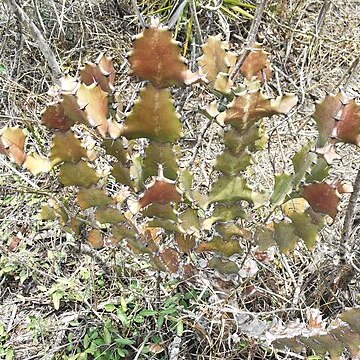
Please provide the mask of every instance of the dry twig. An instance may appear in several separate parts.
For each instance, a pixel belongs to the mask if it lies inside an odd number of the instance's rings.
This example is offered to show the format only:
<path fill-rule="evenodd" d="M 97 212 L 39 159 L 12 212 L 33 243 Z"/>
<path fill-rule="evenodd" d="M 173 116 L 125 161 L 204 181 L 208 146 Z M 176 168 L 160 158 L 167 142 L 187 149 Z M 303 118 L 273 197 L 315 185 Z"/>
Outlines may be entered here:
<path fill-rule="evenodd" d="M 349 247 L 348 251 L 352 251 L 355 244 L 350 241 L 353 228 L 354 220 L 357 214 L 357 204 L 360 197 L 360 168 L 358 171 L 353 187 L 353 191 L 350 197 L 345 216 L 340 245 L 340 252 L 339 250 L 340 259 L 345 260 L 347 250 L 347 246 Z M 348 77 L 346 81 L 343 90 L 345 92 L 358 68 L 360 58 L 358 57 L 353 63 L 350 68 L 348 72 Z"/>
<path fill-rule="evenodd" d="M 351 252 L 355 244 L 351 242 L 351 235 L 353 228 L 354 220 L 357 214 L 357 204 L 360 197 L 360 170 L 359 168 L 354 184 L 353 191 L 350 197 L 346 212 L 343 228 L 341 241 L 340 256 L 343 259 L 346 254 L 346 246 L 349 244 L 350 249 L 347 250 Z"/>
<path fill-rule="evenodd" d="M 4 0 L 9 7 L 15 15 L 20 23 L 24 25 L 28 28 L 31 35 L 38 45 L 40 50 L 47 61 L 52 73 L 54 80 L 57 84 L 60 84 L 59 80 L 63 75 L 63 74 L 53 52 L 50 47 L 48 43 L 43 36 L 41 32 L 31 19 L 19 5 L 13 0 Z"/>

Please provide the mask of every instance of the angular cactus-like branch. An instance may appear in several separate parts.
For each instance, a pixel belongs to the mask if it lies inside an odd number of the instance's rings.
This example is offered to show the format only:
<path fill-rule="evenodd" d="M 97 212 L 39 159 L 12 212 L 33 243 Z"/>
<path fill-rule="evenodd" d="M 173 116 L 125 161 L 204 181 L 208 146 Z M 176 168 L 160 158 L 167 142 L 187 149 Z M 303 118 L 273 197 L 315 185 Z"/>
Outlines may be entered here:
<path fill-rule="evenodd" d="M 263 79 L 264 76 L 267 80 L 271 78 L 272 72 L 270 62 L 268 59 L 268 55 L 262 48 L 261 44 L 254 44 L 252 51 L 250 51 L 240 68 L 241 72 L 248 81 L 252 80 L 255 75 L 259 79 Z"/>
<path fill-rule="evenodd" d="M 335 95 L 327 95 L 324 100 L 317 104 L 313 117 L 316 121 L 319 130 L 318 143 L 318 147 L 324 147 L 328 142 L 329 144 L 331 138 L 335 138 L 336 140 L 345 142 L 360 146 L 360 106 L 353 100 L 349 101 L 343 93 L 340 92 Z"/>
<path fill-rule="evenodd" d="M 170 91 L 166 89 L 158 89 L 151 85 L 147 85 L 140 93 L 140 100 L 136 102 L 132 111 L 126 119 L 120 134 L 129 139 L 142 138 L 148 138 L 157 142 L 174 142 L 181 137 L 181 126 L 178 115 L 176 114 L 171 97 Z"/>
<path fill-rule="evenodd" d="M 236 62 L 236 55 L 229 50 L 229 44 L 218 37 L 210 37 L 202 47 L 203 55 L 198 59 L 199 73 L 191 73 L 180 55 L 180 48 L 166 28 L 150 27 L 136 37 L 129 58 L 131 74 L 146 82 L 130 112 L 123 117 L 110 106 L 117 98 L 114 93 L 115 69 L 111 57 L 102 55 L 93 63 L 87 63 L 80 71 L 80 80 L 67 76 L 60 78 L 60 86 L 54 90 L 54 102 L 46 107 L 41 117 L 42 124 L 54 133 L 48 157 L 26 153 L 26 134 L 19 128 L 3 128 L 0 134 L 0 152 L 33 173 L 45 172 L 54 168 L 62 185 L 77 187 L 77 194 L 71 206 L 77 207 L 78 216 L 52 204 L 43 207 L 41 213 L 43 219 L 59 219 L 64 226 L 79 235 L 84 225 L 88 233 L 87 241 L 96 248 L 109 244 L 113 245 L 126 243 L 133 252 L 146 256 L 156 269 L 187 273 L 197 271 L 182 263 L 184 254 L 207 254 L 208 267 L 224 274 L 239 273 L 239 267 L 234 259 L 243 255 L 246 242 L 264 251 L 275 244 L 282 253 L 289 254 L 301 239 L 310 250 L 315 244 L 320 230 L 326 222 L 326 217 L 335 218 L 338 210 L 340 192 L 344 190 L 340 183 L 327 183 L 329 152 L 334 141 L 343 141 L 359 145 L 359 105 L 342 94 L 330 95 L 317 105 L 314 115 L 319 131 L 317 149 L 310 143 L 303 146 L 292 158 L 293 172 L 274 175 L 272 189 L 255 189 L 248 183 L 246 174 L 254 161 L 254 153 L 265 150 L 267 139 L 263 118 L 289 113 L 298 100 L 295 95 L 286 95 L 273 99 L 268 98 L 260 89 L 261 81 L 272 76 L 268 55 L 259 45 L 254 45 L 243 61 L 240 69 L 245 79 L 244 85 L 235 87 L 229 77 Z M 219 154 L 214 165 L 217 176 L 207 195 L 192 190 L 192 176 L 189 170 L 179 169 L 176 146 L 183 133 L 180 116 L 176 112 L 169 87 L 186 85 L 203 79 L 215 94 L 224 93 L 225 108 L 214 101 L 205 112 L 206 116 L 224 127 L 223 152 Z M 75 135 L 78 124 L 93 136 L 103 152 L 96 154 Z M 266 218 L 265 222 L 244 227 L 239 220 L 249 220 L 248 211 L 256 212 L 259 207 Z M 105 188 L 106 181 L 116 182 L 133 196 L 110 196 Z M 101 173 L 96 167 L 95 157 L 105 155 L 110 166 Z M 137 139 L 145 139 L 141 156 L 131 149 L 137 148 Z M 200 210 L 211 209 L 208 217 L 199 216 Z M 210 229 L 212 234 L 207 242 L 203 239 Z M 143 220 L 141 228 L 134 219 L 139 217 Z"/>
<path fill-rule="evenodd" d="M 289 349 L 295 352 L 299 353 L 305 348 L 310 348 L 318 355 L 324 355 L 328 353 L 332 360 L 336 360 L 340 359 L 345 350 L 349 351 L 352 359 L 357 359 L 360 355 L 360 351 L 359 347 L 360 341 L 360 309 L 355 308 L 345 311 L 339 315 L 337 319 L 328 325 L 320 319 L 321 317 L 310 318 L 308 324 L 295 324 L 274 329 L 270 329 L 268 336 L 272 339 L 272 344 L 275 348 L 282 349 Z"/>
<path fill-rule="evenodd" d="M 233 84 L 229 77 L 229 75 L 233 69 L 236 61 L 236 54 L 232 52 L 228 51 L 229 45 L 227 41 L 222 41 L 220 36 L 210 36 L 202 47 L 203 55 L 198 58 L 198 63 L 202 73 L 204 74 L 207 81 L 209 82 L 209 86 L 222 93 L 229 93 Z"/>
<path fill-rule="evenodd" d="M 112 94 L 114 91 L 115 69 L 113 63 L 112 58 L 103 54 L 99 56 L 99 57 L 95 63 L 88 62 L 80 72 L 80 79 L 84 84 L 89 86 L 94 83 L 98 84 L 103 91 Z"/>
<path fill-rule="evenodd" d="M 265 150 L 267 139 L 264 118 L 286 114 L 296 106 L 296 95 L 285 95 L 272 100 L 261 91 L 261 82 L 272 75 L 266 52 L 256 44 L 238 64 L 245 79 L 243 86 L 234 86 L 230 77 L 237 57 L 229 50 L 229 45 L 218 37 L 210 37 L 202 47 L 203 54 L 198 60 L 200 69 L 197 74 L 190 73 L 180 55 L 180 49 L 167 28 L 151 27 L 137 36 L 129 60 L 132 74 L 145 83 L 131 111 L 123 116 L 111 106 L 116 101 L 115 86 L 115 69 L 111 58 L 101 55 L 95 63 L 87 63 L 80 71 L 80 80 L 65 76 L 60 79 L 60 86 L 53 90 L 55 100 L 42 112 L 41 123 L 53 133 L 48 157 L 36 153 L 28 154 L 26 150 L 26 132 L 18 128 L 6 127 L 0 130 L 0 153 L 34 174 L 53 169 L 63 187 L 75 187 L 76 198 L 57 203 L 52 201 L 42 206 L 39 217 L 44 220 L 58 220 L 61 226 L 96 249 L 108 246 L 128 247 L 134 254 L 145 257 L 156 270 L 169 272 L 188 279 L 200 271 L 195 259 L 207 259 L 207 268 L 221 274 L 222 278 L 240 276 L 246 249 L 264 251 L 275 245 L 282 254 L 290 254 L 301 240 L 311 250 L 315 245 L 322 227 L 337 216 L 341 193 L 351 191 L 340 181 L 327 181 L 331 158 L 335 157 L 334 143 L 341 141 L 360 146 L 360 106 L 353 100 L 347 99 L 344 94 L 329 95 L 317 105 L 313 115 L 319 132 L 317 144 L 304 144 L 292 158 L 292 171 L 274 175 L 272 189 L 250 186 L 248 172 L 256 158 L 253 154 Z M 203 79 L 214 95 L 220 96 L 226 106 L 215 101 L 203 113 L 224 129 L 223 150 L 217 157 L 213 168 L 215 180 L 206 195 L 193 189 L 193 178 L 190 171 L 179 167 L 178 142 L 183 134 L 181 120 L 174 106 L 170 87 L 187 85 Z M 268 333 L 275 348 L 302 351 L 306 346 L 319 354 L 328 354 L 338 360 L 345 349 L 355 358 L 359 357 L 360 329 L 359 308 L 343 312 L 336 321 L 328 327 L 313 320 L 306 326 L 270 329 Z M 86 133 L 87 141 L 77 138 L 79 133 Z M 119 193 L 111 195 L 112 189 L 119 189 Z M 102 163 L 107 163 L 102 170 L 98 165 Z"/>
<path fill-rule="evenodd" d="M 184 62 L 180 55 L 180 49 L 177 42 L 173 40 L 171 32 L 164 27 L 152 27 L 145 30 L 136 37 L 133 45 L 133 49 L 130 53 L 129 60 L 131 68 L 131 74 L 136 76 L 141 80 L 149 80 L 155 88 L 161 88 L 168 87 L 174 85 L 180 86 L 187 85 L 199 80 L 199 76 L 190 72 L 187 68 Z"/>

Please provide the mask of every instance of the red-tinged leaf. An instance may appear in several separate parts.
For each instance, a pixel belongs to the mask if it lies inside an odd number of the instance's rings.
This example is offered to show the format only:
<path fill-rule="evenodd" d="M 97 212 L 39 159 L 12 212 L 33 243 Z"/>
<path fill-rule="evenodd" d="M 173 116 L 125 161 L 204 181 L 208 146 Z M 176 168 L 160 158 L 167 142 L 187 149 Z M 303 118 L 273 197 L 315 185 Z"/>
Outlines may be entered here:
<path fill-rule="evenodd" d="M 278 97 L 274 100 L 270 101 L 270 107 L 273 113 L 276 114 L 285 114 L 289 113 L 292 108 L 297 104 L 298 99 L 296 95 L 292 94 L 288 94 Z"/>
<path fill-rule="evenodd" d="M 333 219 L 337 216 L 339 201 L 340 201 L 338 193 L 335 186 L 325 183 L 314 183 L 304 187 L 301 196 L 306 199 L 314 211 L 329 215 Z"/>
<path fill-rule="evenodd" d="M 245 91 L 236 96 L 229 106 L 228 110 L 218 116 L 219 120 L 231 125 L 242 135 L 246 132 L 259 120 L 264 117 L 269 117 L 276 114 L 284 114 L 290 111 L 297 103 L 297 98 L 293 95 L 285 95 L 276 99 L 271 101 L 259 90 L 255 91 Z"/>
<path fill-rule="evenodd" d="M 108 110 L 108 94 L 101 89 L 99 85 L 93 84 L 89 86 L 81 84 L 78 89 L 76 94 L 78 102 L 80 109 L 85 109 L 84 111 L 87 117 L 87 121 L 91 126 L 96 128 L 99 133 L 102 137 L 106 136 L 108 128 L 107 118 Z"/>
<path fill-rule="evenodd" d="M 35 154 L 29 155 L 27 156 L 25 161 L 23 165 L 23 167 L 30 171 L 33 175 L 36 175 L 40 173 L 44 173 L 49 172 L 52 168 L 52 164 L 49 158 L 33 153 Z"/>
<path fill-rule="evenodd" d="M 173 183 L 168 180 L 164 179 L 165 180 L 155 180 L 144 193 L 140 199 L 139 204 L 140 208 L 144 208 L 150 204 L 155 203 L 164 204 L 172 202 L 181 202 L 181 196 L 176 187 Z"/>
<path fill-rule="evenodd" d="M 192 280 L 198 273 L 198 271 L 196 267 L 191 264 L 185 264 L 183 267 L 183 276 L 185 280 Z M 207 334 L 206 333 L 204 330 L 203 335 Z"/>
<path fill-rule="evenodd" d="M 81 160 L 75 164 L 69 163 L 65 163 L 61 165 L 59 175 L 59 179 L 61 183 L 65 186 L 72 186 L 72 185 L 84 187 L 89 187 L 95 183 L 99 180 L 99 178 L 95 170 L 88 165 L 85 161 Z"/>
<path fill-rule="evenodd" d="M 199 65 L 206 77 L 209 82 L 213 82 L 221 72 L 227 74 L 231 65 L 233 65 L 234 57 L 228 55 L 228 50 L 229 46 L 227 42 L 222 40 L 220 35 L 216 36 L 208 36 L 206 43 L 202 45 L 203 54 L 198 60 Z"/>
<path fill-rule="evenodd" d="M 111 58 L 104 55 L 102 55 L 98 61 L 97 65 L 90 62 L 86 64 L 84 68 L 80 72 L 80 77 L 81 81 L 85 83 L 86 85 L 90 85 L 94 83 L 98 84 L 103 91 L 108 93 L 112 93 L 114 89 L 113 84 L 115 76 L 115 70 Z"/>
<path fill-rule="evenodd" d="M 15 252 L 17 249 L 21 241 L 21 239 L 19 237 L 15 236 L 13 236 L 10 241 L 8 245 L 8 247 L 11 252 Z"/>
<path fill-rule="evenodd" d="M 264 72 L 267 80 L 271 78 L 271 72 L 270 63 L 267 58 L 267 53 L 262 49 L 260 44 L 255 44 L 253 49 L 246 58 L 241 67 L 240 70 L 247 80 L 251 80 L 256 74 L 259 79 L 262 79 L 262 69 Z"/>
<path fill-rule="evenodd" d="M 152 27 L 144 30 L 141 34 L 137 35 L 133 45 L 133 49 L 130 54 L 129 60 L 131 69 L 131 74 L 137 76 L 142 80 L 149 80 L 155 87 L 159 88 L 168 87 L 172 85 L 182 86 L 187 80 L 187 69 L 180 55 L 180 50 L 177 44 L 172 38 L 172 33 L 165 28 L 156 28 Z"/>
<path fill-rule="evenodd" d="M 167 89 L 158 89 L 149 84 L 140 91 L 140 99 L 136 101 L 132 111 L 126 118 L 122 131 L 122 135 L 128 139 L 143 138 L 147 138 L 159 142 L 174 142 L 180 138 L 182 134 L 180 121 L 173 104 L 170 91 Z"/>
<path fill-rule="evenodd" d="M 115 246 L 115 248 L 117 244 L 118 245 L 120 241 L 116 238 L 112 236 L 111 238 L 111 235 L 108 239 L 107 245 L 111 246 Z"/>
<path fill-rule="evenodd" d="M 124 148 L 122 141 L 119 139 L 114 140 L 112 139 L 105 139 L 102 145 L 105 150 L 107 154 L 113 156 L 123 164 L 127 163 L 127 152 Z"/>
<path fill-rule="evenodd" d="M 96 188 L 90 188 L 88 189 L 84 188 L 86 189 L 81 189 L 79 190 L 77 195 L 76 200 L 82 210 L 84 210 L 91 207 L 99 206 L 103 207 L 115 203 L 115 200 L 109 196 L 108 196 L 104 190 Z"/>
<path fill-rule="evenodd" d="M 114 65 L 112 59 L 112 57 L 104 55 L 100 55 L 96 62 L 100 68 L 102 72 L 106 74 L 106 75 L 109 79 L 109 83 L 112 85 L 113 85 L 115 78 L 115 74 L 116 76 Z"/>
<path fill-rule="evenodd" d="M 70 225 L 71 229 L 74 233 L 76 236 L 80 236 L 81 232 L 84 227 L 84 222 L 77 218 L 71 218 Z"/>
<path fill-rule="evenodd" d="M 235 262 L 228 260 L 221 260 L 220 258 L 214 257 L 208 262 L 207 266 L 211 269 L 218 270 L 221 274 L 226 275 L 237 274 L 239 271 L 239 269 Z"/>
<path fill-rule="evenodd" d="M 101 249 L 104 245 L 104 243 L 101 231 L 97 229 L 93 229 L 89 231 L 87 238 L 87 242 L 92 248 L 97 249 Z"/>
<path fill-rule="evenodd" d="M 160 257 L 162 261 L 172 274 L 178 271 L 179 265 L 179 255 L 177 251 L 175 249 L 171 248 L 165 248 L 160 252 Z"/>
<path fill-rule="evenodd" d="M 53 165 L 56 165 L 62 162 L 70 162 L 77 163 L 82 157 L 86 158 L 87 156 L 86 150 L 81 144 L 80 140 L 76 138 L 73 132 L 69 131 L 66 132 L 56 133 L 53 138 L 52 142 L 52 146 L 50 154 L 50 159 Z"/>
<path fill-rule="evenodd" d="M 316 323 L 314 327 L 305 328 L 301 323 L 296 324 L 292 324 L 285 328 L 276 331 L 273 335 L 276 339 L 272 344 L 277 348 L 286 348 L 300 353 L 305 346 L 310 348 L 317 354 L 324 355 L 328 352 L 330 359 L 339 359 L 343 354 L 345 348 L 349 350 L 351 359 L 357 359 L 360 354 L 360 345 L 359 325 L 356 330 L 352 329 L 341 321 L 344 314 L 349 312 L 350 320 L 355 322 L 358 326 L 359 322 L 359 317 L 360 309 L 353 308 L 339 315 L 339 318 L 334 321 L 326 328 L 325 324 L 321 323 Z"/>
<path fill-rule="evenodd" d="M 250 278 L 255 276 L 259 270 L 259 266 L 258 268 L 257 263 L 255 260 L 248 258 L 248 260 L 247 258 L 243 264 L 242 262 L 242 266 L 239 272 L 240 277 L 243 278 Z"/>
<path fill-rule="evenodd" d="M 360 146 L 360 105 L 356 104 L 355 100 L 351 100 L 348 104 L 345 105 L 342 111 L 341 118 L 336 124 L 336 130 L 335 135 L 339 140 Z"/>
<path fill-rule="evenodd" d="M 71 122 L 71 123 L 75 123 L 78 122 L 86 125 L 88 124 L 87 115 L 84 110 L 84 108 L 81 108 L 77 100 L 77 98 L 75 94 L 69 93 L 65 93 L 67 94 L 62 94 L 61 98 L 62 98 L 60 104 L 63 108 L 64 114 Z"/>
<path fill-rule="evenodd" d="M 254 253 L 254 258 L 258 261 L 264 263 L 268 263 L 273 260 L 274 256 L 272 255 L 270 251 L 262 251 L 256 250 Z"/>
<path fill-rule="evenodd" d="M 123 215 L 118 209 L 110 207 L 105 207 L 107 208 L 97 208 L 95 212 L 95 219 L 102 224 L 108 223 L 109 224 L 117 224 L 125 219 Z"/>
<path fill-rule="evenodd" d="M 24 151 L 24 146 L 26 137 L 22 129 L 18 128 L 12 128 L 6 127 L 0 130 L 0 152 L 7 156 L 13 161 L 19 165 L 22 165 L 26 159 L 26 155 Z"/>
<path fill-rule="evenodd" d="M 197 248 L 194 250 L 199 253 L 204 252 L 216 252 L 227 257 L 229 257 L 235 254 L 242 254 L 242 250 L 239 243 L 239 240 L 235 239 L 231 240 L 226 240 L 223 238 L 219 236 L 215 236 L 212 240 L 205 242 L 201 242 Z"/>
<path fill-rule="evenodd" d="M 308 313 L 307 316 L 308 320 L 307 327 L 310 329 L 315 329 L 320 330 L 325 328 L 326 324 L 323 320 L 322 317 L 320 310 L 315 308 L 311 308 Z"/>
<path fill-rule="evenodd" d="M 166 348 L 162 345 L 158 343 L 153 343 L 149 345 L 149 348 L 148 346 L 150 352 L 154 354 L 158 354 L 164 351 L 165 349 Z"/>
<path fill-rule="evenodd" d="M 159 249 L 158 243 L 160 242 L 162 238 L 162 234 L 163 230 L 160 228 L 153 228 L 147 227 L 143 232 L 145 236 L 145 240 L 148 248 L 152 253 L 158 253 Z"/>
<path fill-rule="evenodd" d="M 195 246 L 196 245 L 195 238 L 193 235 L 178 233 L 179 232 L 175 233 L 175 240 L 179 248 L 182 253 L 189 253 Z"/>
<path fill-rule="evenodd" d="M 270 80 L 272 76 L 273 73 L 270 62 L 268 62 L 268 65 L 263 69 L 256 74 L 257 78 L 262 82 L 264 82 L 266 80 Z"/>
<path fill-rule="evenodd" d="M 312 116 L 316 121 L 319 133 L 317 145 L 319 147 L 323 147 L 327 142 L 329 138 L 333 136 L 333 132 L 335 127 L 336 121 L 340 119 L 340 116 L 344 106 L 343 103 L 345 101 L 345 97 L 341 92 L 336 95 L 330 95 L 326 96 L 322 102 L 316 104 L 315 112 Z"/>
<path fill-rule="evenodd" d="M 144 235 L 145 235 L 147 241 L 154 241 L 155 243 L 159 243 L 161 239 L 162 229 L 160 228 L 154 228 L 146 227 L 144 231 Z"/>
<path fill-rule="evenodd" d="M 54 104 L 46 107 L 41 116 L 41 123 L 47 127 L 51 129 L 57 129 L 61 131 L 65 131 L 69 130 L 74 123 L 72 120 L 65 116 L 64 108 L 62 103 Z"/>

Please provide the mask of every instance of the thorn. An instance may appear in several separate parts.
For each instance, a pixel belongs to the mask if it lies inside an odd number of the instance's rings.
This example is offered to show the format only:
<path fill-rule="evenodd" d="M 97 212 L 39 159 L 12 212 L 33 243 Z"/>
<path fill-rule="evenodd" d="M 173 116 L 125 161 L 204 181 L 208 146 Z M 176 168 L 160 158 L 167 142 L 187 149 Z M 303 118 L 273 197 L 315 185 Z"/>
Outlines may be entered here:
<path fill-rule="evenodd" d="M 309 92 L 309 96 L 311 100 L 315 102 L 316 100 L 317 102 L 317 99 L 315 95 L 310 93 Z"/>
<path fill-rule="evenodd" d="M 341 99 L 339 100 L 343 107 L 344 107 L 349 104 L 345 102 L 344 101 L 346 100 Z"/>
<path fill-rule="evenodd" d="M 79 108 L 78 110 L 83 111 L 85 111 L 87 106 L 88 106 L 89 103 L 87 103 L 87 104 Z"/>
<path fill-rule="evenodd" d="M 158 163 L 158 178 L 163 179 L 164 177 L 164 168 L 163 164 Z"/>

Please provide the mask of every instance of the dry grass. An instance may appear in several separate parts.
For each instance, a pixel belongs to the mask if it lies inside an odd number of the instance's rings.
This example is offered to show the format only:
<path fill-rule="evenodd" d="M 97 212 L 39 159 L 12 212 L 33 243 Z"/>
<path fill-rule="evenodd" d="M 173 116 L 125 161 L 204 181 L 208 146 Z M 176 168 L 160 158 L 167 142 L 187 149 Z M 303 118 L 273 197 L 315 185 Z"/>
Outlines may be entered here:
<path fill-rule="evenodd" d="M 325 318 L 334 318 L 343 308 L 359 305 L 359 273 L 337 288 L 331 289 L 334 280 L 332 272 L 338 261 L 338 250 L 343 211 L 332 227 L 326 228 L 312 253 L 301 246 L 289 257 L 275 255 L 273 260 L 263 263 L 251 252 L 247 255 L 259 268 L 256 274 L 229 281 L 205 269 L 187 283 L 153 271 L 146 261 L 122 251 L 102 250 L 96 253 L 86 248 L 80 251 L 72 236 L 64 234 L 56 223 L 43 224 L 35 220 L 41 203 L 47 199 L 41 193 L 51 190 L 62 194 L 54 176 L 32 177 L 0 156 L 0 322 L 6 330 L 0 337 L 0 349 L 14 350 L 14 359 L 68 359 L 84 346 L 85 337 L 105 340 L 104 350 L 127 349 L 126 359 L 305 359 L 307 355 L 274 350 L 263 342 L 245 335 L 277 321 L 305 320 L 310 307 L 319 308 Z M 254 170 L 253 180 L 271 188 L 274 172 L 290 170 L 290 158 L 305 142 L 316 137 L 314 122 L 309 118 L 314 108 L 314 102 L 346 82 L 348 69 L 360 52 L 360 1 L 335 1 L 321 23 L 319 19 L 322 1 L 272 1 L 260 30 L 274 67 L 275 76 L 267 88 L 271 94 L 294 92 L 300 97 L 299 108 L 288 117 L 266 122 L 271 143 L 268 156 L 259 157 Z M 131 37 L 140 31 L 130 5 L 119 0 L 120 13 L 114 2 L 100 0 L 50 1 L 22 0 L 24 10 L 30 15 L 52 47 L 63 69 L 74 72 L 83 61 L 95 59 L 100 51 L 104 51 L 114 56 L 118 76 L 116 85 L 124 98 L 125 107 L 129 109 L 137 94 L 137 88 L 127 74 L 126 52 L 131 48 Z M 0 4 L 0 31 L 1 35 L 0 62 L 5 71 L 0 74 L 0 126 L 24 126 L 30 131 L 30 145 L 45 153 L 49 142 L 46 132 L 38 127 L 40 113 L 48 98 L 47 91 L 52 84 L 51 75 L 34 41 L 4 5 Z M 183 110 L 184 131 L 182 164 L 194 170 L 197 187 L 209 187 L 211 180 L 209 170 L 221 148 L 219 141 L 220 128 L 214 123 L 205 132 L 196 157 L 192 157 L 197 133 L 204 128 L 205 120 L 197 111 L 198 106 L 209 102 L 212 96 L 196 89 L 174 92 L 175 104 Z M 353 182 L 358 168 L 359 150 L 345 145 L 338 149 L 343 158 L 334 167 L 331 179 L 339 177 Z M 204 37 L 228 31 L 200 7 L 199 20 Z M 229 21 L 230 37 L 236 49 L 240 49 L 250 22 Z M 356 73 L 346 90 L 352 96 L 359 96 L 359 78 Z M 57 294 L 62 297 L 59 310 L 53 309 Z M 196 46 L 189 49 L 190 61 L 198 54 Z M 356 249 L 353 260 L 358 264 L 360 250 Z M 360 237 L 359 225 L 354 231 L 353 238 Z M 186 39 L 183 27 L 178 39 Z M 129 340 L 122 343 L 116 342 L 119 338 Z M 164 324 L 160 319 L 165 308 Z M 114 358 L 104 354 L 103 360 Z M 346 197 L 342 204 L 346 207 Z"/>

